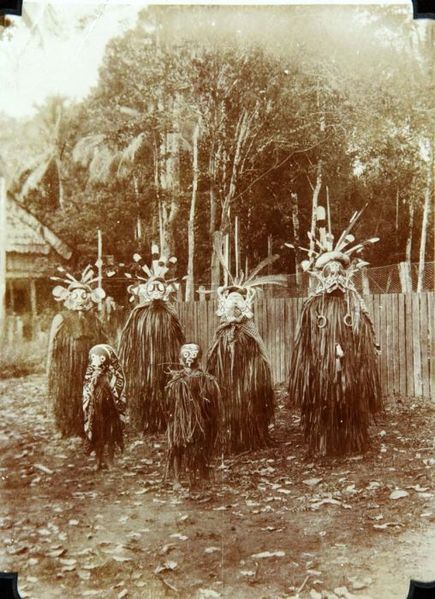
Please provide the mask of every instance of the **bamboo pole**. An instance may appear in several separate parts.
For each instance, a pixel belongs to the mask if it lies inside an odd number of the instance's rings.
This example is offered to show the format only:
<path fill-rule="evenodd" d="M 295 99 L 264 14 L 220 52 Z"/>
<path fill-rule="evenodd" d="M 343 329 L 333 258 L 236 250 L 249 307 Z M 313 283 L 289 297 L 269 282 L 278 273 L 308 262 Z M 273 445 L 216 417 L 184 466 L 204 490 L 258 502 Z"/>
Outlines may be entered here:
<path fill-rule="evenodd" d="M 326 188 L 326 196 L 327 210 L 327 214 L 328 232 L 330 236 L 332 234 L 331 219 L 330 206 L 329 193 L 329 189 L 327 185 Z"/>
<path fill-rule="evenodd" d="M 239 247 L 239 223 L 238 216 L 236 216 L 235 219 L 235 272 L 237 279 L 239 275 L 240 256 Z"/>
<path fill-rule="evenodd" d="M 97 261 L 96 263 L 98 271 L 98 287 L 102 289 L 102 267 L 103 263 L 102 258 L 102 234 L 100 228 L 97 231 Z M 101 313 L 102 309 L 102 303 L 100 299 L 98 305 L 98 309 Z"/>
<path fill-rule="evenodd" d="M 228 276 L 229 264 L 229 234 L 226 234 L 224 244 L 225 244 L 224 255 L 225 262 L 226 268 L 224 274 L 224 282 L 225 286 L 227 286 L 229 282 Z"/>

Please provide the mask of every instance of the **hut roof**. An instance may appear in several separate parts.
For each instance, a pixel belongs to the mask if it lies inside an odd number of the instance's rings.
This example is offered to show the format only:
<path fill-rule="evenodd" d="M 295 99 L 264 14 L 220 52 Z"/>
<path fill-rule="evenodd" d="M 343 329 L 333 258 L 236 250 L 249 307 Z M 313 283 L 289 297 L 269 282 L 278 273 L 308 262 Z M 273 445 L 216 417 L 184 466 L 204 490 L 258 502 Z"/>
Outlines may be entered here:
<path fill-rule="evenodd" d="M 71 258 L 72 252 L 71 248 L 65 243 L 51 230 L 25 208 L 12 199 L 8 198 L 6 206 L 7 230 L 7 238 L 6 251 L 25 254 L 48 255 L 52 249 L 63 258 L 67 260 Z"/>

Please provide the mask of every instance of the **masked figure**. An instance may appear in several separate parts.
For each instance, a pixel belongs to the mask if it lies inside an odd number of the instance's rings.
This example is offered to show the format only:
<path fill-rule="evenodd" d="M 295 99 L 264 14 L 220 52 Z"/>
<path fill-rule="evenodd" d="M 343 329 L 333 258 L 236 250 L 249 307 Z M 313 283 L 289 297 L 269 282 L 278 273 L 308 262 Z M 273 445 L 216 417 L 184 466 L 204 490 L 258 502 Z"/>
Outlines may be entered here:
<path fill-rule="evenodd" d="M 228 272 L 232 285 L 225 287 L 219 287 L 217 291 L 218 299 L 217 315 L 221 317 L 221 324 L 217 329 L 207 357 L 207 370 L 216 377 L 221 390 L 224 415 L 224 448 L 227 453 L 251 450 L 267 446 L 270 442 L 268 429 L 274 414 L 274 395 L 271 369 L 265 346 L 253 320 L 253 304 L 257 286 L 264 284 L 285 284 L 285 278 L 276 276 L 256 277 L 260 270 L 278 258 L 274 256 L 259 264 L 250 276 L 234 278 Z M 225 265 L 222 256 L 218 253 L 221 263 Z"/>
<path fill-rule="evenodd" d="M 63 302 L 65 308 L 53 318 L 49 338 L 47 371 L 48 377 L 48 393 L 53 409 L 56 426 L 64 436 L 83 436 L 82 388 L 88 360 L 88 353 L 93 345 L 106 341 L 106 336 L 96 312 L 96 305 L 106 297 L 103 289 L 94 287 L 97 279 L 89 265 L 84 271 L 80 280 L 75 279 L 72 275 L 65 273 L 65 278 L 52 277 L 53 280 L 61 281 L 64 285 L 58 285 L 52 290 L 56 301 Z"/>
<path fill-rule="evenodd" d="M 129 291 L 138 303 L 132 310 L 121 335 L 119 350 L 120 361 L 123 366 L 126 378 L 126 393 L 128 397 L 128 405 L 131 421 L 137 430 L 152 433 L 163 432 L 166 427 L 166 421 L 164 399 L 164 390 L 168 380 L 168 368 L 178 362 L 180 348 L 184 341 L 184 336 L 178 316 L 171 300 L 175 292 L 174 279 L 167 281 L 165 277 L 171 265 L 175 264 L 176 258 L 166 259 L 159 257 L 158 246 L 152 246 L 152 267 L 142 266 L 141 270 L 148 277 L 138 277 L 138 283 L 130 286 Z M 137 261 L 142 258 L 136 255 Z"/>
<path fill-rule="evenodd" d="M 200 361 L 202 352 L 199 346 L 195 342 L 182 345 L 180 353 L 181 370 L 174 371 L 166 389 L 166 401 L 168 417 L 168 426 L 167 430 L 168 442 L 167 474 L 173 469 L 176 484 L 179 485 L 180 469 L 184 466 L 188 473 L 191 486 L 198 478 L 207 479 L 209 474 L 210 462 L 216 449 L 216 444 L 221 422 L 220 392 L 216 379 L 201 368 Z"/>
<path fill-rule="evenodd" d="M 369 442 L 368 429 L 371 415 L 381 410 L 381 396 L 377 365 L 378 348 L 376 344 L 373 325 L 363 300 L 357 291 L 352 280 L 355 273 L 368 264 L 357 257 L 366 246 L 379 240 L 375 237 L 356 245 L 350 232 L 360 215 L 355 213 L 346 229 L 333 248 L 333 236 L 321 226 L 315 244 L 316 250 L 309 250 L 309 259 L 302 264 L 303 269 L 309 273 L 314 281 L 314 286 L 303 307 L 290 368 L 289 397 L 301 408 L 301 422 L 306 440 L 312 453 L 323 455 L 336 455 L 365 451 Z M 319 212 L 323 216 L 324 208 Z"/>
<path fill-rule="evenodd" d="M 86 373 L 83 388 L 83 401 L 84 429 L 86 437 L 86 447 L 87 453 L 95 452 L 97 461 L 97 469 L 105 468 L 104 452 L 107 447 L 109 462 L 112 463 L 116 447 L 123 451 L 124 447 L 123 440 L 123 416 L 126 410 L 126 402 L 124 394 L 124 375 L 117 356 L 112 347 L 105 344 L 100 344 L 90 348 L 88 366 Z"/>

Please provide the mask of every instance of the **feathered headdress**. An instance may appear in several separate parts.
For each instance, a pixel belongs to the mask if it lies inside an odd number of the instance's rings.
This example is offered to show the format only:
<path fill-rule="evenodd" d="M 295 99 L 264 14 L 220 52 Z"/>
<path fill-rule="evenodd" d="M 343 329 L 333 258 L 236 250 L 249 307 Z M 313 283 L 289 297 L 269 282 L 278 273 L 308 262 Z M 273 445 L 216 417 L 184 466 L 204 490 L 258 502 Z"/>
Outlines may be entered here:
<path fill-rule="evenodd" d="M 308 254 L 308 259 L 301 262 L 302 269 L 317 278 L 319 273 L 329 262 L 339 262 L 346 270 L 347 277 L 350 278 L 357 271 L 370 264 L 359 257 L 364 248 L 379 241 L 378 237 L 371 238 L 359 243 L 355 243 L 355 238 L 351 232 L 367 205 L 367 204 L 359 211 L 354 212 L 347 226 L 341 234 L 334 246 L 334 236 L 331 231 L 330 219 L 328 214 L 328 228 L 326 221 L 326 215 L 324 207 L 320 206 L 317 209 L 317 222 L 316 233 L 314 236 L 308 231 L 308 237 L 311 243 L 311 248 L 297 247 Z M 294 244 L 286 243 L 285 245 L 291 249 L 295 249 Z"/>
<path fill-rule="evenodd" d="M 257 289 L 265 285 L 279 285 L 285 287 L 287 286 L 287 277 L 284 275 L 268 275 L 258 276 L 263 269 L 276 261 L 280 257 L 276 255 L 269 256 L 261 261 L 259 264 L 248 273 L 241 272 L 238 276 L 233 276 L 229 269 L 223 256 L 219 243 L 215 243 L 215 250 L 222 267 L 228 278 L 229 284 L 218 287 L 217 291 L 219 302 L 217 314 L 222 315 L 223 306 L 227 297 L 231 293 L 237 292 L 243 296 L 248 308 L 252 307 L 253 302 Z M 206 293 L 213 293 L 212 289 Z"/>
<path fill-rule="evenodd" d="M 166 279 L 167 273 L 173 270 L 177 262 L 177 258 L 173 256 L 168 258 L 160 254 L 158 245 L 153 244 L 151 249 L 152 257 L 151 267 L 145 264 L 141 264 L 143 258 L 137 253 L 133 255 L 133 260 L 139 266 L 140 270 L 143 274 L 137 274 L 133 275 L 129 273 L 124 273 L 128 279 L 136 278 L 136 283 L 129 286 L 128 290 L 131 295 L 130 301 L 133 301 L 140 296 L 146 296 L 146 291 L 145 286 L 152 281 L 160 282 L 164 284 L 165 288 L 163 299 L 168 300 L 171 295 L 177 291 L 177 278 Z"/>
<path fill-rule="evenodd" d="M 83 289 L 87 291 L 89 295 L 89 299 L 96 304 L 105 298 L 106 294 L 102 288 L 95 285 L 98 281 L 98 278 L 90 265 L 88 265 L 81 274 L 80 279 L 78 279 L 69 273 L 61 266 L 57 267 L 58 272 L 63 273 L 63 276 L 51 276 L 50 279 L 62 283 L 62 285 L 57 285 L 53 288 L 52 293 L 56 301 L 64 301 L 67 308 L 68 301 L 72 292 L 76 289 Z"/>

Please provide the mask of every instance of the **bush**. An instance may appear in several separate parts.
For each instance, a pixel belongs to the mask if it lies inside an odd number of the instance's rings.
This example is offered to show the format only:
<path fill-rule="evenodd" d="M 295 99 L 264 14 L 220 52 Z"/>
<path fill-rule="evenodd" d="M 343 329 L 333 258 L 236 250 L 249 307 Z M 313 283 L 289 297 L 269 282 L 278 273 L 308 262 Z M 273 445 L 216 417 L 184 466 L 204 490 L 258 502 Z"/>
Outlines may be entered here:
<path fill-rule="evenodd" d="M 47 347 L 47 339 L 41 335 L 39 339 L 30 341 L 23 340 L 15 344 L 9 343 L 2 346 L 0 356 L 0 378 L 4 379 L 20 377 L 44 372 L 46 363 Z"/>

